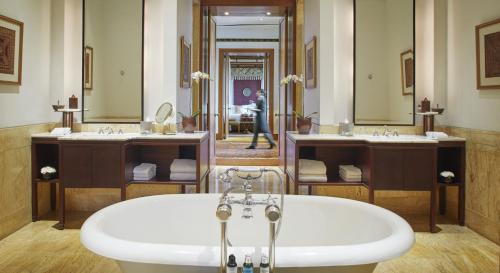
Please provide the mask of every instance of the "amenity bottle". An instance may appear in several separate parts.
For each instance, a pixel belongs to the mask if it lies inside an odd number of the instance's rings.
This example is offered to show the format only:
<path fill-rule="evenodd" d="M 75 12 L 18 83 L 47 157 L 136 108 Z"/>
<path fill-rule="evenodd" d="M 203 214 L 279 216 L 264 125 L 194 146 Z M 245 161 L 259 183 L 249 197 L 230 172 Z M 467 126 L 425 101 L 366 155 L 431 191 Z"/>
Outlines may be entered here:
<path fill-rule="evenodd" d="M 229 257 L 229 260 L 227 264 L 227 273 L 238 273 L 238 269 L 235 256 L 231 254 Z"/>
<path fill-rule="evenodd" d="M 252 259 L 251 255 L 246 255 L 245 257 L 245 261 L 243 265 L 243 273 L 253 273 L 253 266 Z"/>
<path fill-rule="evenodd" d="M 260 266 L 260 273 L 270 273 L 269 263 L 268 258 L 267 256 L 262 256 Z"/>

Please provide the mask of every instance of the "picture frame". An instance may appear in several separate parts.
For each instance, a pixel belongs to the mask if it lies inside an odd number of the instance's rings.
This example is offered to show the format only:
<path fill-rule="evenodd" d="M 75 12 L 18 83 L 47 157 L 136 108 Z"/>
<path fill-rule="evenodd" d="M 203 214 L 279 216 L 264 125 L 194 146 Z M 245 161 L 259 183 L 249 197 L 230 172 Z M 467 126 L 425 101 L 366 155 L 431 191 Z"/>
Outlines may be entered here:
<path fill-rule="evenodd" d="M 414 68 L 415 70 L 414 63 L 414 53 L 412 49 L 405 51 L 400 54 L 401 72 L 402 96 L 414 95 Z"/>
<path fill-rule="evenodd" d="M 476 45 L 476 72 L 477 90 L 500 89 L 500 50 L 497 49 L 500 48 L 500 18 L 498 19 L 481 24 L 475 27 Z"/>
<path fill-rule="evenodd" d="M 92 90 L 93 88 L 93 63 L 94 57 L 93 59 L 94 52 L 93 48 L 89 46 L 86 46 L 84 52 L 84 86 L 85 90 Z"/>
<path fill-rule="evenodd" d="M 180 87 L 183 88 L 190 88 L 191 86 L 191 44 L 188 43 L 184 37 L 182 35 L 181 40 L 180 73 Z"/>
<path fill-rule="evenodd" d="M 22 81 L 22 71 L 23 49 L 23 45 L 24 23 L 8 17 L 0 15 L 0 84 L 13 85 L 21 85 Z"/>
<path fill-rule="evenodd" d="M 310 42 L 308 42 L 305 46 L 305 87 L 309 89 L 316 88 L 317 84 L 317 48 L 316 43 L 317 39 L 314 35 Z"/>

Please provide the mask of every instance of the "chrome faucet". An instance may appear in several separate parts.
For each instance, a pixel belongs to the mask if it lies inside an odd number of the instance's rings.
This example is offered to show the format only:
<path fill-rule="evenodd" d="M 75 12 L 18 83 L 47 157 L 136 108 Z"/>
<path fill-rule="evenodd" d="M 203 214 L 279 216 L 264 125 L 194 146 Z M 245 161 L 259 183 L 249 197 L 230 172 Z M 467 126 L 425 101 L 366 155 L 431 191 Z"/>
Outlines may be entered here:
<path fill-rule="evenodd" d="M 282 215 L 284 204 L 284 189 L 283 180 L 280 174 L 276 170 L 263 168 L 259 169 L 249 168 L 231 168 L 219 175 L 219 179 L 226 183 L 231 183 L 233 173 L 238 177 L 245 180 L 244 184 L 241 188 L 245 195 L 243 199 L 236 199 L 229 196 L 229 193 L 236 191 L 239 187 L 230 187 L 224 191 L 221 197 L 216 211 L 216 215 L 221 224 L 221 258 L 220 265 L 222 273 L 226 273 L 227 257 L 227 248 L 230 243 L 227 237 L 227 222 L 232 214 L 232 205 L 243 205 L 242 219 L 253 219 L 253 207 L 257 205 L 261 205 L 265 206 L 264 213 L 269 222 L 269 256 L 270 272 L 274 272 L 275 260 L 275 242 L 280 230 L 283 216 Z M 269 192 L 267 199 L 255 200 L 252 195 L 253 191 L 252 183 L 262 177 L 265 172 L 273 172 L 280 178 L 281 198 L 281 204 L 278 206 L 275 199 Z M 247 176 L 241 176 L 241 172 L 247 173 Z M 257 173 L 257 176 L 252 176 L 251 173 Z"/>
<path fill-rule="evenodd" d="M 384 129 L 383 136 L 388 136 L 386 137 L 390 136 L 391 132 L 391 131 L 386 124 L 385 126 L 384 124 Z"/>
<path fill-rule="evenodd" d="M 98 134 L 107 134 L 109 135 L 114 133 L 113 129 L 109 126 L 107 126 L 107 127 L 103 129 L 104 128 L 100 128 L 98 132 Z"/>

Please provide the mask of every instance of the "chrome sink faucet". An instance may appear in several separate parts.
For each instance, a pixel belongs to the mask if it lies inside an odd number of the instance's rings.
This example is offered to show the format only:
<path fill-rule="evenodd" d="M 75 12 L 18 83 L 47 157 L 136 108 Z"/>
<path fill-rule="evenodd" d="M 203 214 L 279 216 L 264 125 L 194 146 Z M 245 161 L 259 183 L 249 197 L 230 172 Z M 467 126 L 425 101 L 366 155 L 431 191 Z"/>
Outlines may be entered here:
<path fill-rule="evenodd" d="M 106 135 L 114 134 L 114 133 L 113 129 L 109 126 L 107 126 L 107 127 L 103 129 L 104 128 L 100 128 L 98 134 L 108 134 Z"/>
<path fill-rule="evenodd" d="M 227 248 L 230 243 L 227 237 L 227 223 L 232 214 L 232 205 L 243 205 L 242 219 L 253 219 L 253 207 L 257 205 L 261 205 L 265 206 L 264 213 L 269 222 L 269 256 L 270 272 L 274 272 L 275 260 L 275 242 L 280 230 L 283 216 L 282 215 L 284 204 L 284 189 L 283 180 L 280 174 L 276 170 L 263 168 L 259 169 L 249 169 L 231 168 L 219 175 L 219 179 L 226 183 L 231 183 L 233 173 L 238 177 L 245 180 L 244 184 L 241 188 L 245 195 L 243 199 L 237 199 L 228 195 L 236 190 L 240 187 L 231 187 L 224 191 L 221 197 L 216 211 L 216 215 L 221 224 L 221 257 L 220 266 L 223 273 L 227 272 Z M 280 178 L 281 198 L 281 204 L 278 206 L 274 197 L 269 193 L 267 199 L 255 200 L 252 195 L 253 191 L 252 183 L 262 177 L 265 172 L 273 172 Z M 247 173 L 246 177 L 241 175 L 242 172 Z M 258 175 L 252 176 L 250 173 L 255 173 Z"/>

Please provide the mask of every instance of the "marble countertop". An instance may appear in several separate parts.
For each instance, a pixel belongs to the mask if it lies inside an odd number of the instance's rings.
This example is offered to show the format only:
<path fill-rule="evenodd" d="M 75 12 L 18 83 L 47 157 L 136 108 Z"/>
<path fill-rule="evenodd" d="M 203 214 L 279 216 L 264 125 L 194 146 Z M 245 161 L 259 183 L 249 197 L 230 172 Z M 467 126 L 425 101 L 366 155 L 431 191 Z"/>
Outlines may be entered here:
<path fill-rule="evenodd" d="M 52 138 L 64 141 L 78 140 L 87 141 L 117 141 L 140 140 L 199 140 L 204 138 L 209 132 L 197 132 L 189 134 L 187 133 L 178 133 L 169 135 L 157 134 L 152 134 L 146 135 L 138 133 L 110 134 L 100 134 L 93 132 L 82 132 L 80 133 L 72 133 L 68 135 L 55 135 L 48 133 L 43 133 L 33 134 L 31 138 Z"/>
<path fill-rule="evenodd" d="M 438 143 L 444 141 L 465 141 L 465 139 L 456 137 L 452 137 L 436 139 L 429 138 L 425 136 L 418 135 L 414 135 L 386 136 L 376 136 L 370 135 L 356 134 L 353 136 L 342 136 L 338 134 L 314 134 L 304 135 L 293 132 L 286 133 L 293 139 L 297 141 L 364 141 L 370 143 Z"/>

